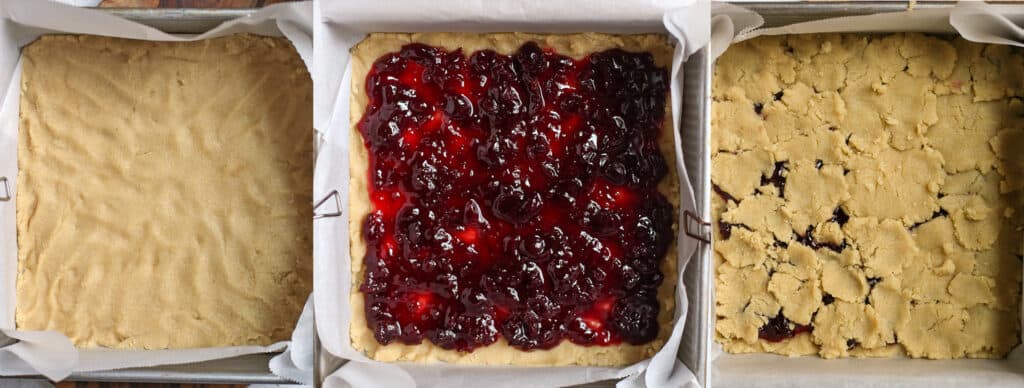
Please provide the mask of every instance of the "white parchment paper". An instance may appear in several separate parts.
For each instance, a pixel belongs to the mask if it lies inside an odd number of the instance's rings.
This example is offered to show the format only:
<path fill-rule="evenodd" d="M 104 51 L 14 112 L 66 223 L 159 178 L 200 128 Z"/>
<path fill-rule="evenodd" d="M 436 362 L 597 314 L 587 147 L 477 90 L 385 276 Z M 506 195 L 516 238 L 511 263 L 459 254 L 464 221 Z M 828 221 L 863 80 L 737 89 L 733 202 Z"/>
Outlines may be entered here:
<path fill-rule="evenodd" d="M 479 0 L 447 0 L 440 9 L 435 0 L 399 0 L 386 3 L 325 1 L 316 3 L 314 13 L 316 41 L 314 66 L 315 94 L 315 125 L 326 138 L 315 168 L 314 197 L 321 198 L 333 190 L 341 192 L 341 203 L 348 203 L 349 90 L 350 86 L 349 50 L 370 32 L 457 31 L 486 32 L 510 31 L 564 33 L 585 31 L 623 33 L 658 32 L 671 34 L 678 40 L 672 67 L 673 120 L 678 131 L 682 99 L 681 64 L 686 57 L 704 46 L 708 38 L 708 1 L 610 0 L 580 0 L 564 1 L 530 0 L 503 2 Z M 651 359 L 622 368 L 578 367 L 474 367 L 445 365 L 390 364 L 373 361 L 351 347 L 349 335 L 349 300 L 351 280 L 347 213 L 341 217 L 322 219 L 314 223 L 315 298 L 317 329 L 326 351 L 350 361 L 324 381 L 327 387 L 362 387 L 377 386 L 400 387 L 480 387 L 561 386 L 617 378 L 623 387 L 697 385 L 693 373 L 678 361 L 677 356 L 688 301 L 682 283 L 682 273 L 695 248 L 695 241 L 683 236 L 681 216 L 678 257 L 680 272 L 674 276 L 677 283 L 676 322 L 673 333 L 664 348 Z M 693 192 L 686 175 L 678 135 L 676 141 L 676 161 L 681 187 L 680 210 L 694 210 Z"/>
<path fill-rule="evenodd" d="M 708 336 L 710 368 L 709 384 L 718 387 L 744 387 L 756 385 L 762 387 L 894 387 L 934 388 L 938 386 L 961 387 L 979 387 L 1024 386 L 1024 347 L 1018 345 L 1005 360 L 926 360 L 902 358 L 892 359 L 849 359 L 827 360 L 816 357 L 790 358 L 765 354 L 736 355 L 724 353 L 720 344 L 714 341 L 714 281 L 700 303 L 706 303 L 710 312 Z M 954 7 L 832 18 L 770 28 L 759 28 L 764 22 L 763 16 L 744 8 L 728 4 L 716 4 L 712 9 L 711 39 L 709 46 L 712 58 L 717 58 L 733 43 L 763 35 L 840 32 L 914 32 L 947 34 L 956 33 L 969 40 L 982 43 L 1007 44 L 1024 47 L 1024 31 L 1019 26 L 1024 25 L 1024 6 L 994 6 L 978 3 L 959 3 Z M 708 270 L 714 271 L 709 257 L 705 257 Z"/>
<path fill-rule="evenodd" d="M 20 82 L 20 48 L 44 34 L 53 33 L 88 34 L 161 41 L 175 41 L 205 39 L 237 33 L 250 33 L 272 36 L 283 36 L 291 41 L 307 65 L 312 61 L 312 3 L 293 3 L 267 7 L 249 16 L 230 21 L 202 35 L 188 37 L 176 36 L 102 12 L 38 0 L 0 0 L 0 90 L 5 91 L 0 102 L 0 176 L 7 177 L 10 194 L 16 193 L 19 86 Z M 290 347 L 288 340 L 268 346 L 249 346 L 176 350 L 128 351 L 75 349 L 63 334 L 55 332 L 28 332 L 15 330 L 17 255 L 14 200 L 0 203 L 0 375 L 41 374 L 53 380 L 61 380 L 71 373 L 198 362 L 247 354 L 286 351 L 274 359 L 269 367 L 284 378 L 311 384 L 313 331 L 311 318 L 302 318 L 293 333 L 292 340 L 303 345 Z M 0 196 L 6 189 L 0 183 Z"/>
<path fill-rule="evenodd" d="M 446 1 L 443 12 L 422 12 L 437 7 L 430 0 L 401 0 L 384 4 L 344 2 L 320 2 L 314 7 L 315 53 L 313 69 L 316 128 L 326 133 L 326 140 L 316 164 L 313 183 L 314 198 L 322 198 L 335 188 L 341 192 L 341 203 L 347 204 L 349 112 L 349 49 L 370 32 L 459 31 L 484 32 L 606 32 L 615 33 L 670 32 L 678 41 L 672 72 L 673 120 L 678 131 L 682 98 L 681 64 L 685 57 L 703 46 L 708 40 L 708 2 L 673 4 L 650 0 L 620 1 L 547 1 L 491 2 L 479 0 Z M 694 376 L 677 358 L 687 301 L 684 289 L 679 286 L 676 304 L 677 325 L 667 345 L 652 358 L 624 368 L 478 368 L 447 365 L 390 364 L 371 360 L 351 347 L 348 334 L 349 296 L 351 283 L 348 250 L 348 220 L 346 216 L 318 220 L 313 226 L 315 278 L 314 287 L 317 329 L 326 350 L 350 361 L 326 380 L 326 386 L 451 387 L 558 386 L 612 379 L 625 379 L 619 384 L 624 387 L 697 385 Z M 692 189 L 689 185 L 677 135 L 676 157 L 681 187 L 681 210 L 693 210 Z M 695 247 L 694 242 L 680 235 L 678 281 Z"/>

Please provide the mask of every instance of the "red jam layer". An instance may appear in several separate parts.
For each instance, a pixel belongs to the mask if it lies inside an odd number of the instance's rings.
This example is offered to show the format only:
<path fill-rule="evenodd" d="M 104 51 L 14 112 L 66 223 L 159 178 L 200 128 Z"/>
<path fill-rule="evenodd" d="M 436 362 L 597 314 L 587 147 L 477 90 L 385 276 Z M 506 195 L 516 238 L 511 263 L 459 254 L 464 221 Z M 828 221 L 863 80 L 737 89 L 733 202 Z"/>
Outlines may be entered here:
<path fill-rule="evenodd" d="M 673 235 L 673 208 L 655 187 L 666 175 L 667 165 L 657 146 L 664 119 L 668 77 L 665 69 L 655 66 L 652 55 L 613 49 L 578 60 L 540 49 L 536 43 L 527 43 L 511 56 L 480 50 L 466 58 L 461 50 L 451 52 L 415 43 L 377 59 L 365 80 L 369 104 L 358 126 L 370 155 L 368 176 L 372 211 L 364 222 L 364 239 L 368 246 L 363 286 L 368 325 L 380 343 L 418 344 L 425 338 L 442 348 L 469 351 L 504 338 L 517 349 L 551 348 L 564 339 L 583 345 L 640 344 L 653 340 L 658 332 L 657 289 L 664 279 L 659 269 Z"/>

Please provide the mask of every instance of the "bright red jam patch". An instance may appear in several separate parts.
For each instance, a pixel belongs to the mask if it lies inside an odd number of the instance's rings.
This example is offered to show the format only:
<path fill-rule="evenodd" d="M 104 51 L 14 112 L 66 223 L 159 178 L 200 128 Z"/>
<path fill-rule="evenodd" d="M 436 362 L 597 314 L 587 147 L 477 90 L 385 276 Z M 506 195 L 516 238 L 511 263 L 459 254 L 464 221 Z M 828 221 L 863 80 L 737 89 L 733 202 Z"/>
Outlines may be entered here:
<path fill-rule="evenodd" d="M 658 333 L 656 293 L 664 278 L 659 269 L 673 235 L 673 208 L 655 188 L 668 169 L 657 143 L 665 113 L 667 78 L 665 69 L 656 67 L 650 54 L 609 50 L 578 60 L 543 50 L 529 42 L 511 57 L 481 50 L 465 59 L 464 54 L 413 43 L 376 60 L 366 79 L 369 106 L 358 126 L 370 155 L 368 175 L 372 212 L 365 221 L 364 238 L 368 246 L 363 286 L 368 325 L 380 343 L 418 344 L 425 338 L 442 348 L 469 351 L 503 338 L 519 349 L 551 348 L 564 339 L 583 345 L 638 344 L 653 340 Z"/>

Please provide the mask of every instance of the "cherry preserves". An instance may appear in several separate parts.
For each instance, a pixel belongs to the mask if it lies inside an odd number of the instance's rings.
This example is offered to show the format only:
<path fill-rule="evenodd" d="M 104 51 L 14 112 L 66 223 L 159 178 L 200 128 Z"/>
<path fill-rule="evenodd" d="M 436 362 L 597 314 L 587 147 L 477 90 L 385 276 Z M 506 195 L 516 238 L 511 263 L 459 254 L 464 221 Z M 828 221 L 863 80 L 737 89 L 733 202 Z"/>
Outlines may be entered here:
<path fill-rule="evenodd" d="M 674 209 L 656 187 L 666 177 L 667 165 L 657 145 L 665 117 L 668 82 L 666 70 L 655 65 L 651 54 L 612 49 L 575 60 L 527 43 L 511 56 L 483 50 L 467 54 L 414 43 L 376 60 L 366 77 L 367 109 L 358 126 L 370 156 L 368 175 L 372 211 L 363 223 L 366 257 L 363 284 L 367 322 L 379 343 L 418 344 L 425 339 L 443 348 L 469 351 L 504 338 L 510 345 L 524 350 L 553 347 L 563 340 L 585 345 L 650 342 L 657 336 L 659 305 L 655 294 L 665 275 L 660 269 L 673 235 Z"/>

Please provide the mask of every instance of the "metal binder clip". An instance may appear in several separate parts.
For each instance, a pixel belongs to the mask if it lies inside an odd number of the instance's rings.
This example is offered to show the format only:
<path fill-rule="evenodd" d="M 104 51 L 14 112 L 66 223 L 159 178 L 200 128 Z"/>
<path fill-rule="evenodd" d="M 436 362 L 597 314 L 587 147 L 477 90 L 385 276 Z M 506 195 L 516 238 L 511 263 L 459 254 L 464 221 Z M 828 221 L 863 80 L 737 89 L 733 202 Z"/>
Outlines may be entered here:
<path fill-rule="evenodd" d="M 315 203 L 313 208 L 314 212 L 313 219 L 328 218 L 333 217 L 337 217 L 342 215 L 342 205 L 340 201 L 340 195 L 337 190 L 333 190 L 326 195 L 326 196 Z M 336 210 L 332 212 L 324 213 L 317 213 L 317 210 L 325 203 L 333 197 L 336 206 Z"/>
<path fill-rule="evenodd" d="M 691 211 L 684 211 L 684 228 L 685 234 L 706 244 L 710 244 L 710 231 L 711 223 L 703 220 Z M 709 229 L 707 233 L 704 232 L 705 228 Z"/>
<path fill-rule="evenodd" d="M 0 177 L 0 182 L 2 182 L 3 189 L 3 193 L 0 197 L 0 201 L 6 202 L 11 200 L 11 194 L 9 186 L 7 177 L 3 176 L 5 177 Z"/>

